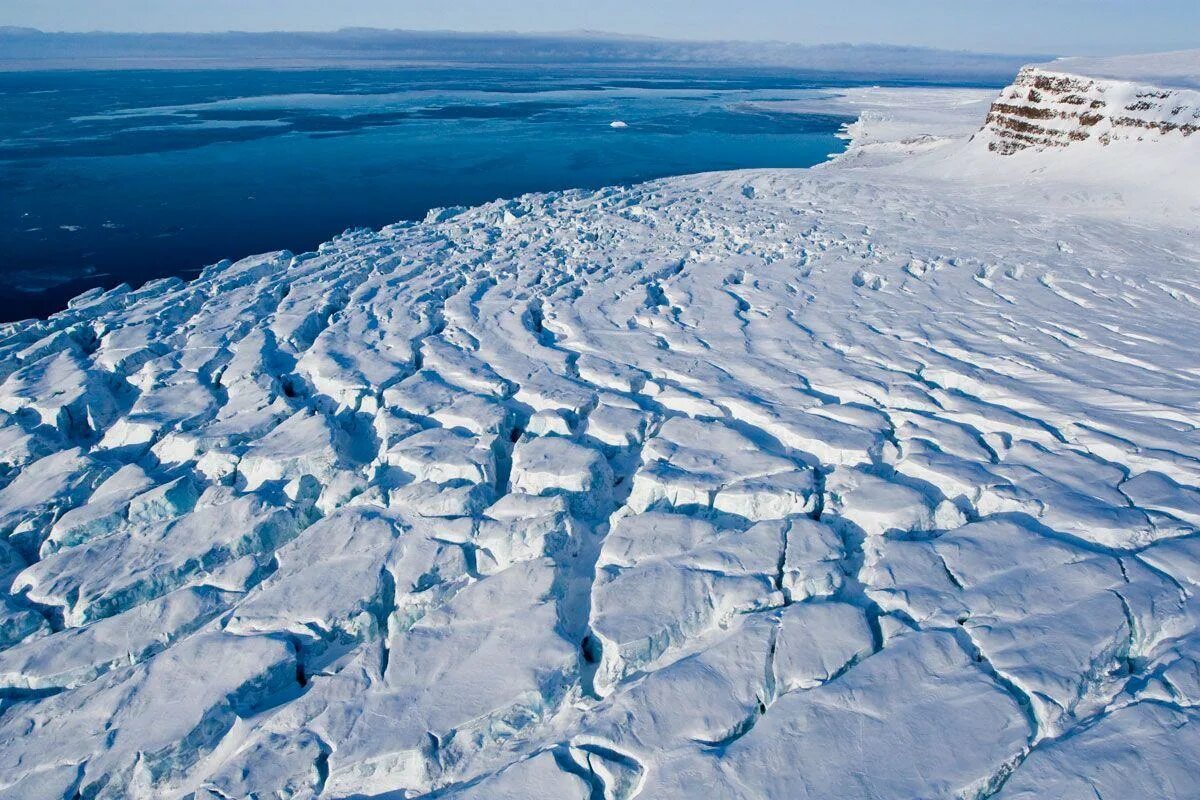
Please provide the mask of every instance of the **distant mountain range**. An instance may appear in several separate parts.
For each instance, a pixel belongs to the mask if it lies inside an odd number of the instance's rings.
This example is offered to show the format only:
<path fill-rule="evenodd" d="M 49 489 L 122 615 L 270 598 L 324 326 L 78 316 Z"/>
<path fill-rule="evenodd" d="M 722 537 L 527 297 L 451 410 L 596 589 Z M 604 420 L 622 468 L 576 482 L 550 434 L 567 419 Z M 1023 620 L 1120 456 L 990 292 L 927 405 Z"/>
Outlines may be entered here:
<path fill-rule="evenodd" d="M 873 44 L 804 45 L 778 42 L 677 41 L 591 32 L 544 34 L 434 32 L 353 28 L 330 32 L 124 33 L 47 33 L 35 29 L 0 27 L 0 70 L 173 68 L 266 66 L 275 67 L 377 67 L 412 63 L 495 64 L 560 64 L 773 67 L 809 72 L 942 79 L 1005 81 L 1024 63 L 1049 57 L 1045 54 L 986 54 Z"/>

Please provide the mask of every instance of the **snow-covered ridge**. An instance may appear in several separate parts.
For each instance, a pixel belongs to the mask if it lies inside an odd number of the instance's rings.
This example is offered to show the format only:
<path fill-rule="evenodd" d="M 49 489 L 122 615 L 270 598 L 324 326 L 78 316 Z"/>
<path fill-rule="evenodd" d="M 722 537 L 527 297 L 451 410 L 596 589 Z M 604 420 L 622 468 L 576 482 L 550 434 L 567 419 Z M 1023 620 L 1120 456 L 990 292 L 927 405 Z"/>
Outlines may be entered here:
<path fill-rule="evenodd" d="M 1122 140 L 1141 140 L 1160 137 L 1190 137 L 1200 129 L 1200 91 L 1097 78 L 1053 69 L 1045 67 L 1026 67 L 993 104 L 980 138 L 992 152 L 1008 155 L 1027 148 L 1042 149 L 1089 142 L 1105 145 Z"/>
<path fill-rule="evenodd" d="M 1121 81 L 1152 85 L 1164 88 L 1178 88 L 1200 90 L 1200 49 L 1173 52 L 1105 57 L 1064 57 L 1043 65 L 1046 70 L 1086 76 L 1096 79 Z"/>
<path fill-rule="evenodd" d="M 196 278 L 86 293 L 54 318 L 0 327 L 0 796 L 22 800 L 437 798 L 441 800 L 630 800 L 1159 798 L 1200 797 L 1200 370 L 1200 248 L 1193 216 L 1171 222 L 1131 194 L 1117 163 L 1130 162 L 1148 193 L 1190 166 L 1178 147 L 1046 148 L 1001 159 L 968 139 L 984 112 L 972 93 L 863 90 L 847 97 L 866 108 L 847 157 L 818 170 L 709 173 L 608 190 L 553 193 L 431 213 L 424 222 L 349 232 L 308 254 L 273 253 L 215 265 Z M 1125 155 L 1152 149 L 1159 173 Z"/>

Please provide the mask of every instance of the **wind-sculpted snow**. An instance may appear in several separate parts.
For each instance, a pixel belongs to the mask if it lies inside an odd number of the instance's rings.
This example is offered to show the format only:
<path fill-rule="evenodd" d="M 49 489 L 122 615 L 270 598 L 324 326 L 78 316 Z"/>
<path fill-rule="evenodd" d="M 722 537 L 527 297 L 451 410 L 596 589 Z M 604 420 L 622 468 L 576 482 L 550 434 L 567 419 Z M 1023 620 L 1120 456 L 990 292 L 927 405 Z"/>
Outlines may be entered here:
<path fill-rule="evenodd" d="M 275 253 L 211 267 L 190 284 L 174 280 L 87 294 L 48 321 L 6 325 L 0 345 L 0 796 L 15 798 L 803 798 L 1188 798 L 1200 795 L 1200 642 L 1195 599 L 1200 587 L 1200 255 L 1194 229 L 1127 207 L 1125 222 L 1111 214 L 1115 196 L 1065 202 L 1070 186 L 1035 181 L 1004 191 L 946 177 L 960 158 L 978 172 L 981 147 L 937 135 L 809 171 L 712 174 L 590 193 L 572 192 L 435 212 L 424 223 L 348 233 L 310 254 Z M 1012 171 L 1053 152 L 995 159 Z"/>

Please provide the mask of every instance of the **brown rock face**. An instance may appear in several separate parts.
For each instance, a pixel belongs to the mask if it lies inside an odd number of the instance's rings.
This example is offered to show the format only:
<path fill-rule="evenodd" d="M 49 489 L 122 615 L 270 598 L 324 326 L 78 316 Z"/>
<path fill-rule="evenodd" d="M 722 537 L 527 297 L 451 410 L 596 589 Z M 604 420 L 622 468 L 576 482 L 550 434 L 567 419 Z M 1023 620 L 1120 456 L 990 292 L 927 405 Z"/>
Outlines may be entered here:
<path fill-rule="evenodd" d="M 1058 148 L 1094 139 L 1104 145 L 1116 140 L 1172 135 L 1188 137 L 1200 129 L 1200 93 L 1183 90 L 1164 90 L 1116 81 L 1094 80 L 1086 77 L 1050 72 L 1038 67 L 1026 67 L 991 106 L 983 129 L 979 135 L 993 153 L 1008 155 L 1030 148 L 1039 149 Z"/>

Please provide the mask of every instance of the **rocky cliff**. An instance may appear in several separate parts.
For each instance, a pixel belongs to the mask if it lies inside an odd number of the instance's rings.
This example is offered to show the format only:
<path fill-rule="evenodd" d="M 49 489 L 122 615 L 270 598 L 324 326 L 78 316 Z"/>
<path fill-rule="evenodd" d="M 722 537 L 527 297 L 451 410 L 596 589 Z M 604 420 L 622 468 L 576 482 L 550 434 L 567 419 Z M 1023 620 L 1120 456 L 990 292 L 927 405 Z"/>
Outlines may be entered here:
<path fill-rule="evenodd" d="M 1043 67 L 1025 67 L 991 106 L 984 128 L 976 138 L 986 143 L 991 151 L 1007 155 L 1029 148 L 1043 149 L 1091 141 L 1105 146 L 1117 140 L 1139 140 L 1149 137 L 1189 137 L 1200 129 L 1200 92 L 1187 88 L 1149 85 L 1119 80 L 1093 78 Z"/>

